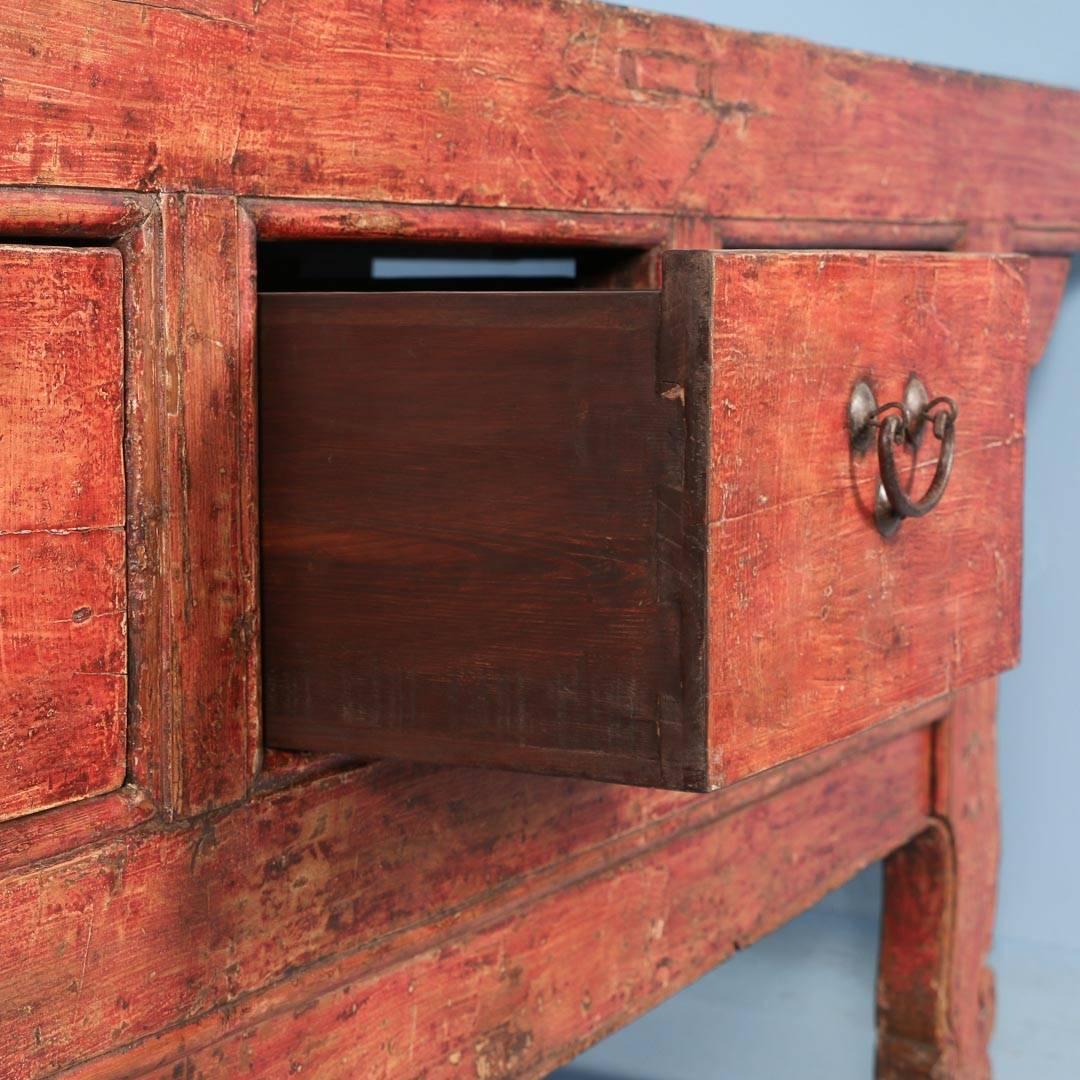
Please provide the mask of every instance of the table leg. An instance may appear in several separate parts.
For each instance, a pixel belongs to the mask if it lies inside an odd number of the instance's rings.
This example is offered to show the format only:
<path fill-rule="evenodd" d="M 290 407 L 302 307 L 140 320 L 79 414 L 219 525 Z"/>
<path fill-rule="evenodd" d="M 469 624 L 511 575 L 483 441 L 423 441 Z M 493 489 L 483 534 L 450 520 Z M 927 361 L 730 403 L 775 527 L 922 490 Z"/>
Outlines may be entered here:
<path fill-rule="evenodd" d="M 886 860 L 884 912 L 878 982 L 877 1080 L 923 1077 L 938 1080 L 983 1080 L 991 1075 L 988 1047 L 994 1016 L 994 978 L 986 962 L 993 933 L 999 848 L 999 820 L 995 754 L 996 682 L 989 681 L 958 693 L 951 714 L 938 725 L 933 765 L 935 819 L 931 826 Z"/>

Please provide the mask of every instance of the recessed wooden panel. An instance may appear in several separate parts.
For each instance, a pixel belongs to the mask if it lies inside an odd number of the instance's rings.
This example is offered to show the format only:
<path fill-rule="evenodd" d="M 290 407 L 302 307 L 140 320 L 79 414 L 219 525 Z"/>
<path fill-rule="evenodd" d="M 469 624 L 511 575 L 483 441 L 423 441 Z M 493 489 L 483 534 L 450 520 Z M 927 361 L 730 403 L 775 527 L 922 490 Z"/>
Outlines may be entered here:
<path fill-rule="evenodd" d="M 124 485 L 122 455 L 122 268 L 120 254 L 111 250 L 3 246 L 0 255 L 0 662 L 0 817 L 9 817 L 117 787 L 125 772 L 125 624 Z"/>

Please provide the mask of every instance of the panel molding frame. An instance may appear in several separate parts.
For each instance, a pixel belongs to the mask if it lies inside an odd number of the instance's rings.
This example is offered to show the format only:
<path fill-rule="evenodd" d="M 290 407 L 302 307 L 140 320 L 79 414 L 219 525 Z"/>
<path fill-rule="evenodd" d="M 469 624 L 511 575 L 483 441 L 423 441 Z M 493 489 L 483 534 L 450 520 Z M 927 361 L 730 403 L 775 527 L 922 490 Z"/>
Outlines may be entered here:
<path fill-rule="evenodd" d="M 127 656 L 126 761 L 124 782 L 117 789 L 11 819 L 0 830 L 0 869 L 76 847 L 144 819 L 150 811 L 144 791 L 148 778 L 141 774 L 133 749 L 141 737 L 134 703 L 135 676 L 131 648 L 133 635 L 139 633 L 132 617 L 133 578 L 130 539 L 136 500 L 129 451 L 128 388 L 133 355 L 146 308 L 141 291 L 131 283 L 148 265 L 145 253 L 132 249 L 131 240 L 153 226 L 156 199 L 148 195 L 60 187 L 51 188 L 0 186 L 0 243 L 41 243 L 60 247 L 90 244 L 117 249 L 121 256 L 123 280 L 123 388 L 125 431 L 122 446 L 125 486 L 125 547 L 127 611 Z"/>

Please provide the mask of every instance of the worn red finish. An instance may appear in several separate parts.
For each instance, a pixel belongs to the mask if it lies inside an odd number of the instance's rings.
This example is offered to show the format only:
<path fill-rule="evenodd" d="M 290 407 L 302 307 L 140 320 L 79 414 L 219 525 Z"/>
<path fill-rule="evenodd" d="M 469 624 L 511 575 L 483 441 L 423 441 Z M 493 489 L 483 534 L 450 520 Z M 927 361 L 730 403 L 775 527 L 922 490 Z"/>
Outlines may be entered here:
<path fill-rule="evenodd" d="M 125 652 L 124 486 L 121 452 L 122 412 L 121 260 L 114 250 L 2 246 L 0 254 L 0 550 L 0 820 L 116 788 L 125 774 L 126 657 Z"/>
<path fill-rule="evenodd" d="M 141 529 L 148 610 L 137 632 L 147 667 L 138 675 L 144 738 L 156 744 L 162 803 L 172 813 L 189 814 L 241 798 L 250 786 L 257 752 L 252 714 L 257 697 L 251 658 L 257 634 L 255 567 L 251 546 L 258 515 L 246 470 L 254 470 L 254 399 L 243 360 L 251 355 L 250 312 L 241 313 L 241 286 L 251 254 L 244 242 L 245 215 L 234 200 L 211 196 L 168 197 L 162 201 L 158 266 L 162 281 L 155 341 L 134 386 L 135 421 L 147 459 L 143 480 L 159 509 Z"/>
<path fill-rule="evenodd" d="M 62 7 L 8 4 L 5 68 L 20 71 L 5 89 L 5 123 L 15 140 L 0 182 L 164 190 L 226 190 L 240 193 L 531 208 L 692 212 L 740 218 L 799 217 L 919 222 L 1009 218 L 1036 232 L 1075 227 L 1080 208 L 1077 158 L 1080 106 L 1071 92 L 957 73 L 592 3 L 415 0 L 403 8 L 331 3 L 275 4 L 217 0 L 194 6 L 68 0 Z"/>
<path fill-rule="evenodd" d="M 994 924 L 996 883 L 1000 848 L 994 724 L 997 685 L 991 680 L 959 694 L 948 723 L 938 728 L 935 750 L 934 824 L 886 861 L 884 926 L 879 964 L 878 1011 L 878 1075 L 884 1080 L 897 1080 L 911 1075 L 961 1077 L 980 1080 L 990 1077 L 989 1040 L 993 1025 L 995 1001 L 993 973 L 987 965 Z"/>
<path fill-rule="evenodd" d="M 730 782 L 845 736 L 908 703 L 941 694 L 1009 668 L 1018 659 L 1021 523 L 1015 509 L 1021 501 L 1028 319 L 1026 261 L 975 256 L 881 253 L 707 255 L 713 309 L 708 384 L 686 392 L 708 395 L 707 547 L 708 583 L 707 672 L 711 779 Z M 926 518 L 909 520 L 887 541 L 870 524 L 880 475 L 876 452 L 851 456 L 845 404 L 857 379 L 868 379 L 880 404 L 901 399 L 910 374 L 919 375 L 931 396 L 950 395 L 958 404 L 958 462 L 940 505 Z M 918 454 L 908 458 L 914 496 L 924 492 L 937 465 L 939 444 L 928 432 Z"/>
<path fill-rule="evenodd" d="M 1080 94 L 906 64 L 588 3 L 467 0 L 388 5 L 70 0 L 58 5 L 0 2 L 4 155 L 0 165 L 0 258 L 24 239 L 49 268 L 101 267 L 101 281 L 76 271 L 52 293 L 80 297 L 68 318 L 41 317 L 53 286 L 28 288 L 25 265 L 0 278 L 17 302 L 0 310 L 0 392 L 9 393 L 8 372 L 67 335 L 46 384 L 23 401 L 46 416 L 95 371 L 111 372 L 70 423 L 4 424 L 7 496 L 23 525 L 0 524 L 52 577 L 33 595 L 4 575 L 3 608 L 49 631 L 5 673 L 18 696 L 40 672 L 63 673 L 77 629 L 101 635 L 79 670 L 131 674 L 124 709 L 54 711 L 55 741 L 38 748 L 9 701 L 0 728 L 22 748 L 0 797 L 18 815 L 0 825 L 0 1076 L 310 1076 L 539 1075 L 652 1004 L 891 848 L 880 996 L 879 1075 L 982 1076 L 993 1000 L 983 964 L 991 927 L 997 835 L 991 688 L 966 688 L 716 794 L 698 797 L 588 782 L 261 752 L 255 377 L 256 240 L 365 240 L 621 248 L 629 260 L 610 283 L 657 288 L 661 248 L 872 247 L 1030 253 L 1031 359 L 1046 342 L 1069 254 L 1080 248 Z M 86 472 L 71 514 L 51 522 L 21 513 L 70 467 Z M 92 585 L 117 616 L 72 624 L 66 598 Z M 115 456 L 123 407 L 124 473 Z M 12 430 L 37 449 L 13 453 Z"/>
<path fill-rule="evenodd" d="M 1070 260 L 1062 257 L 1039 257 L 1030 260 L 1028 270 L 1028 288 L 1030 312 L 1030 326 L 1028 338 L 1028 360 L 1033 365 L 1039 362 L 1049 341 L 1063 296 L 1070 270 Z"/>
<path fill-rule="evenodd" d="M 148 201 L 145 196 L 69 188 L 17 187 L 0 187 L 0 219 L 4 237 L 50 238 L 60 245 L 67 238 L 80 239 L 117 240 L 143 221 L 146 215 Z"/>
<path fill-rule="evenodd" d="M 154 816 L 155 806 L 140 789 L 126 785 L 113 792 L 91 799 L 81 799 L 45 812 L 29 814 L 6 821 L 0 833 L 0 873 L 41 862 L 108 839 Z"/>
<path fill-rule="evenodd" d="M 171 831 L 167 839 L 146 825 L 100 851 L 67 861 L 48 881 L 69 904 L 52 925 L 69 943 L 71 969 L 43 941 L 16 983 L 40 1000 L 83 1001 L 77 1024 L 58 1008 L 55 1023 L 41 1027 L 41 1010 L 12 1018 L 3 1047 L 16 1046 L 34 1024 L 41 1028 L 34 1075 L 65 1059 L 73 1043 L 96 1052 L 74 1075 L 139 1077 L 182 1066 L 193 1075 L 273 1075 L 303 1068 L 333 1077 L 354 1075 L 358 1059 L 370 1063 L 371 1076 L 420 1075 L 423 1064 L 451 1073 L 455 1052 L 469 1057 L 480 1043 L 496 1047 L 507 1028 L 532 1032 L 528 1056 L 494 1067 L 491 1076 L 536 1076 L 664 997 L 923 827 L 930 804 L 928 711 L 860 745 L 858 759 L 840 778 L 821 761 L 708 800 L 587 782 L 384 766 L 332 777 Z M 125 914 L 135 909 L 157 945 L 152 951 L 130 942 Z M 271 911 L 279 932 L 271 940 L 256 931 Z M 72 972 L 87 957 L 81 994 Z M 750 851 L 763 861 L 760 873 L 748 873 Z M 98 912 L 89 941 L 89 904 Z M 131 1048 L 114 1057 L 98 1056 L 127 1044 Z"/>

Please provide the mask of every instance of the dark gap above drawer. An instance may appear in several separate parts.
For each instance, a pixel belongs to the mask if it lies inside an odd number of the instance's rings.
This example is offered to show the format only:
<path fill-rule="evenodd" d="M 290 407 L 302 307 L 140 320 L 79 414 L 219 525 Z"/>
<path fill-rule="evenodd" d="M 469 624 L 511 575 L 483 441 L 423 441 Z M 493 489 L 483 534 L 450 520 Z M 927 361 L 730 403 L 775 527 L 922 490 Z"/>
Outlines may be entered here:
<path fill-rule="evenodd" d="M 466 244 L 433 244 L 367 243 L 347 241 L 292 241 L 261 243 L 258 247 L 258 279 L 260 292 L 533 291 L 626 288 L 650 284 L 647 265 L 653 261 L 649 252 L 631 248 L 616 248 Z"/>

